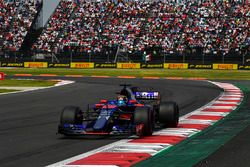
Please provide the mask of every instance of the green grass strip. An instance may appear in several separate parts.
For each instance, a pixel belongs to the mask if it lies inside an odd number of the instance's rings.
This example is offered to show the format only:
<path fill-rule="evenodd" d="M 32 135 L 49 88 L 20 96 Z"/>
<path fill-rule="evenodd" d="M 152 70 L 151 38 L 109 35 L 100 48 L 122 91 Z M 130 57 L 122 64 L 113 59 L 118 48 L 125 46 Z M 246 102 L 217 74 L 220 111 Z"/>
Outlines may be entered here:
<path fill-rule="evenodd" d="M 141 162 L 133 166 L 140 167 L 150 166 L 159 167 L 190 167 L 196 164 L 207 157 L 221 147 L 225 143 L 227 142 L 240 132 L 250 125 L 250 110 L 247 105 L 245 105 L 247 99 L 248 99 L 247 95 L 250 89 L 250 85 L 248 88 L 238 85 L 244 93 L 244 99 L 239 108 L 234 111 L 229 115 L 220 121 L 211 126 L 197 134 L 170 148 L 163 151 L 149 159 Z"/>
<path fill-rule="evenodd" d="M 6 79 L 2 81 L 0 81 L 0 87 L 45 87 L 52 86 L 58 82 L 56 81 L 40 80 L 24 80 L 10 79 Z"/>
<path fill-rule="evenodd" d="M 155 76 L 156 77 L 182 77 L 186 78 L 195 77 L 213 79 L 221 79 L 226 80 L 224 79 L 237 80 L 250 80 L 250 73 L 249 71 L 237 70 L 197 70 L 187 69 L 189 70 L 181 69 L 127 69 L 76 69 L 54 68 L 39 68 L 35 69 L 27 68 L 17 68 L 13 69 L 1 68 L 0 71 L 5 73 L 9 75 L 18 74 L 31 74 L 35 75 L 44 74 L 55 74 L 60 76 L 67 75 L 80 75 L 89 76 L 93 75 L 118 76 L 127 76 L 129 75 L 139 77 Z"/>
<path fill-rule="evenodd" d="M 20 90 L 7 89 L 0 89 L 0 93 L 7 93 L 19 91 Z"/>

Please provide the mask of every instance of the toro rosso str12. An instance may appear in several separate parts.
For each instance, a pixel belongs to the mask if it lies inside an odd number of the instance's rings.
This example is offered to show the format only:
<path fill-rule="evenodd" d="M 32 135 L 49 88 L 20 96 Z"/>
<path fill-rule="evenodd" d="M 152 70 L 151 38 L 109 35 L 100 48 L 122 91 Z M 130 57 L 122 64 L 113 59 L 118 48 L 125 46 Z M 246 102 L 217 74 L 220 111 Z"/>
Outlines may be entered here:
<path fill-rule="evenodd" d="M 141 91 L 136 87 L 132 87 L 129 85 L 121 85 L 123 87 L 115 100 L 102 100 L 98 103 L 94 105 L 86 111 L 82 111 L 79 107 L 73 106 L 66 106 L 63 110 L 61 114 L 60 121 L 58 128 L 58 133 L 66 135 L 84 135 L 91 134 L 102 135 L 131 134 L 135 134 L 139 136 L 148 136 L 152 135 L 154 127 L 158 126 L 165 127 L 177 127 L 179 119 L 179 112 L 178 105 L 174 102 L 162 102 L 160 97 L 160 93 L 156 91 Z"/>

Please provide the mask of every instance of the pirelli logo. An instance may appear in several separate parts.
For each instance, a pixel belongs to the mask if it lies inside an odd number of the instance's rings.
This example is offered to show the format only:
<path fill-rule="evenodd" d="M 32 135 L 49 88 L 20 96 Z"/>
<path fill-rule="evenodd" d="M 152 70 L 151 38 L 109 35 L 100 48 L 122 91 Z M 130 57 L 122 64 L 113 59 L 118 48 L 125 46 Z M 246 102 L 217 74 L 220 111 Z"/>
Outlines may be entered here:
<path fill-rule="evenodd" d="M 46 62 L 24 62 L 24 67 L 27 68 L 47 68 L 48 67 L 48 63 Z"/>
<path fill-rule="evenodd" d="M 140 69 L 140 63 L 117 63 L 117 68 L 122 69 Z"/>
<path fill-rule="evenodd" d="M 213 64 L 213 69 L 217 69 L 230 70 L 237 70 L 238 68 L 238 64 Z"/>
<path fill-rule="evenodd" d="M 186 63 L 165 63 L 164 66 L 165 69 L 188 69 L 188 64 Z"/>
<path fill-rule="evenodd" d="M 70 66 L 72 68 L 85 69 L 94 68 L 94 63 L 90 63 L 78 62 L 73 62 L 75 63 L 71 63 Z"/>

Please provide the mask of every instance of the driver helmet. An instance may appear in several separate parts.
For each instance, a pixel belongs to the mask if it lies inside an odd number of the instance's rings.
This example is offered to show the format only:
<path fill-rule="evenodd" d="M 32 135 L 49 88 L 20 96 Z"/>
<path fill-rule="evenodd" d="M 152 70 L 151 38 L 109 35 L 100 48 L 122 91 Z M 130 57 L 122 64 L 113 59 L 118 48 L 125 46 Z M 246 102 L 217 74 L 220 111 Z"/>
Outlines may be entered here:
<path fill-rule="evenodd" d="M 125 106 L 127 104 L 128 100 L 126 96 L 120 95 L 117 97 L 117 105 L 120 106 Z"/>

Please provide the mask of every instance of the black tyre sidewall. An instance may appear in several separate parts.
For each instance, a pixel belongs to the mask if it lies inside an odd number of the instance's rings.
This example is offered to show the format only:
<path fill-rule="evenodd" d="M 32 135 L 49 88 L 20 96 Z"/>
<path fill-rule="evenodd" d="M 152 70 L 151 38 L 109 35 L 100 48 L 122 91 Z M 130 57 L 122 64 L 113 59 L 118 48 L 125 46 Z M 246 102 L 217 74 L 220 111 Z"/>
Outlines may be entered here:
<path fill-rule="evenodd" d="M 153 119 L 152 115 L 153 115 L 150 109 L 151 108 L 145 107 L 139 107 L 141 108 L 136 108 L 134 118 L 134 122 L 136 125 L 143 124 L 144 124 L 143 136 L 151 136 L 153 132 Z"/>
<path fill-rule="evenodd" d="M 73 106 L 65 106 L 61 114 L 60 120 L 60 124 L 81 124 L 82 122 L 82 112 L 79 107 Z"/>
<path fill-rule="evenodd" d="M 159 109 L 159 121 L 163 126 L 164 127 L 176 127 L 178 126 L 179 118 L 179 110 L 178 105 L 174 102 L 162 102 Z"/>

